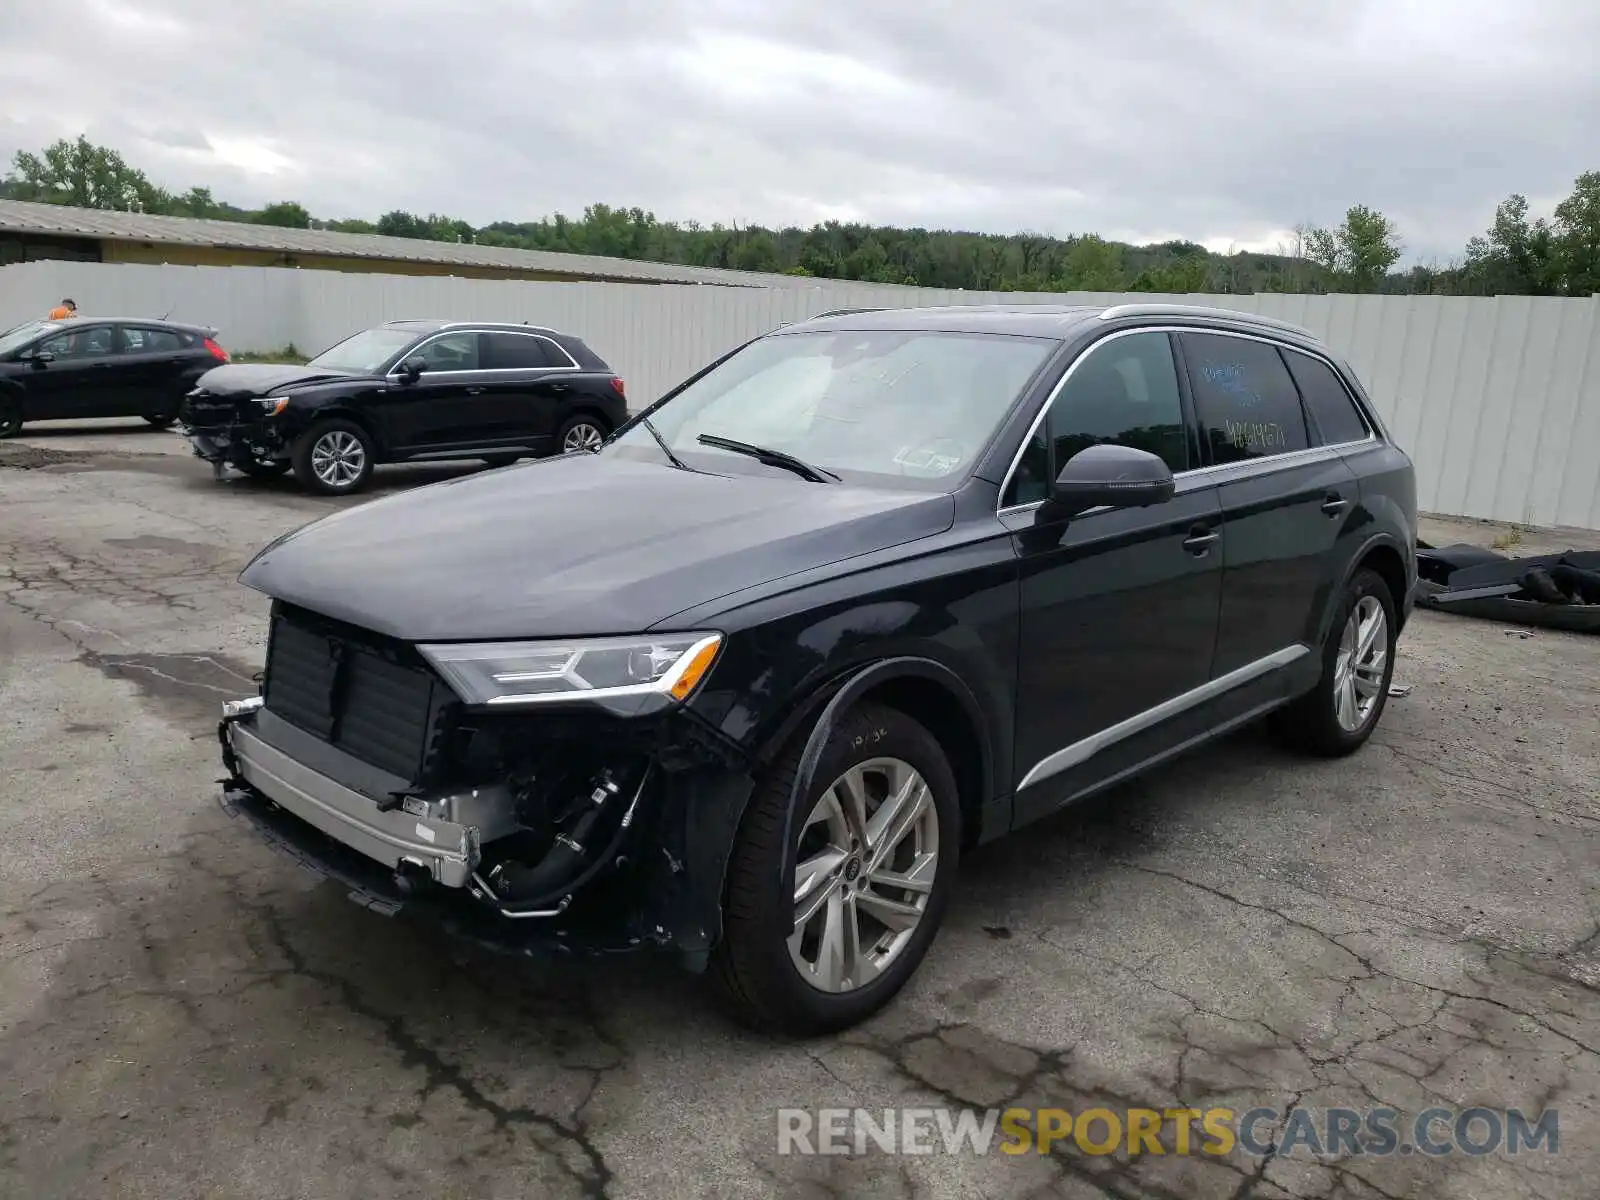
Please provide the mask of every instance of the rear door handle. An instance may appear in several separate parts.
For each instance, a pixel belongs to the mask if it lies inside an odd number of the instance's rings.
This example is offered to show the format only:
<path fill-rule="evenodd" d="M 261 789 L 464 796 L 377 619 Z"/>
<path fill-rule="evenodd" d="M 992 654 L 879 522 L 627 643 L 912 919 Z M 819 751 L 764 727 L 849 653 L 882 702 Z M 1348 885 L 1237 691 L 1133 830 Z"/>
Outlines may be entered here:
<path fill-rule="evenodd" d="M 463 394 L 470 395 L 477 395 L 482 394 L 485 390 L 485 388 L 481 386 L 473 386 L 465 389 Z"/>
<path fill-rule="evenodd" d="M 1185 539 L 1182 545 L 1187 552 L 1196 557 L 1203 557 L 1209 553 L 1211 546 L 1220 540 L 1221 534 L 1204 526 L 1196 526 L 1190 532 L 1189 537 Z"/>
<path fill-rule="evenodd" d="M 1350 502 L 1336 493 L 1329 493 L 1321 505 L 1321 512 L 1330 517 L 1338 517 L 1348 506 Z"/>

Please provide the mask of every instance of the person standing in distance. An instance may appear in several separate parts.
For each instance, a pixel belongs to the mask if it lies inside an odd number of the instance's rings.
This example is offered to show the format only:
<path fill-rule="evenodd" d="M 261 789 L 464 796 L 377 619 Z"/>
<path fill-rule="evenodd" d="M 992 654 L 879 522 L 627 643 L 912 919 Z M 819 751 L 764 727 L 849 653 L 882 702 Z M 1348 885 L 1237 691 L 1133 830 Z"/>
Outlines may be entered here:
<path fill-rule="evenodd" d="M 49 320 L 65 320 L 76 315 L 77 307 L 73 299 L 67 298 L 62 300 L 60 304 L 51 310 L 48 317 Z"/>

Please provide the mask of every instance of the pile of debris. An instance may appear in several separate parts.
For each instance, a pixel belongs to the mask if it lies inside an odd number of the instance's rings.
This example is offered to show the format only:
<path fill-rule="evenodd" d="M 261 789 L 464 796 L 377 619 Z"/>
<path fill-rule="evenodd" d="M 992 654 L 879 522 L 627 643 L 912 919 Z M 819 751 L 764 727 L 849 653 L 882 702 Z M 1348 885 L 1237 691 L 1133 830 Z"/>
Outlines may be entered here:
<path fill-rule="evenodd" d="M 1483 547 L 1461 544 L 1437 548 L 1419 540 L 1417 557 L 1419 580 L 1416 600 L 1419 606 L 1472 617 L 1579 632 L 1600 633 L 1600 551 L 1577 552 L 1513 558 Z"/>

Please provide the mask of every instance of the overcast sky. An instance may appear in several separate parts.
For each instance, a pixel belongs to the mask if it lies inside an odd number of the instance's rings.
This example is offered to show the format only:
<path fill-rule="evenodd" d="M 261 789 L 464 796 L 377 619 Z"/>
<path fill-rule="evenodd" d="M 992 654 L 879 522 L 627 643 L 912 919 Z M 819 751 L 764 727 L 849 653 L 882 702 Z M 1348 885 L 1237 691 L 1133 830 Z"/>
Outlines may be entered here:
<path fill-rule="evenodd" d="M 202 185 L 238 204 L 298 199 L 320 217 L 375 216 L 391 208 L 449 213 L 475 223 L 577 212 L 593 201 L 649 208 L 662 218 L 808 225 L 826 218 L 998 231 L 1091 232 L 1138 242 L 1184 236 L 1211 246 L 1272 249 L 1298 221 L 1334 225 L 1352 202 L 1376 206 L 1399 222 L 1410 258 L 1455 256 L 1509 192 L 1522 191 L 1539 211 L 1566 195 L 1579 171 L 1600 168 L 1600 0 L 469 0 L 83 0 L 33 6 L 0 23 L 0 155 L 86 132 L 171 189 Z"/>

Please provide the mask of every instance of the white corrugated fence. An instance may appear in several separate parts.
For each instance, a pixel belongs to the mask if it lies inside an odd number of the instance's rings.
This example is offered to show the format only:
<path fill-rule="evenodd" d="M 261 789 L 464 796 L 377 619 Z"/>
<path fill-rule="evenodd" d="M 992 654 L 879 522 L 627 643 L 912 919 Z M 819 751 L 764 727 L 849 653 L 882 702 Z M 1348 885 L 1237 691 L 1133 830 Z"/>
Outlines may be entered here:
<path fill-rule="evenodd" d="M 648 402 L 725 350 L 781 324 L 837 307 L 1000 302 L 1099 303 L 1162 299 L 1250 310 L 1296 322 L 1317 332 L 1354 364 L 1397 438 L 1416 460 L 1421 505 L 1429 512 L 1532 524 L 1600 528 L 1600 300 L 1520 297 L 1478 298 L 1349 295 L 1159 296 L 1100 293 L 985 293 L 819 281 L 815 286 L 775 289 L 686 285 L 496 281 L 269 268 L 126 265 L 49 261 L 0 267 L 0 327 L 43 314 L 64 295 L 74 297 L 84 315 L 159 316 L 214 325 L 231 350 L 275 350 L 290 345 L 310 354 L 369 324 L 406 317 L 527 321 L 578 333 L 625 376 L 634 405 Z"/>

